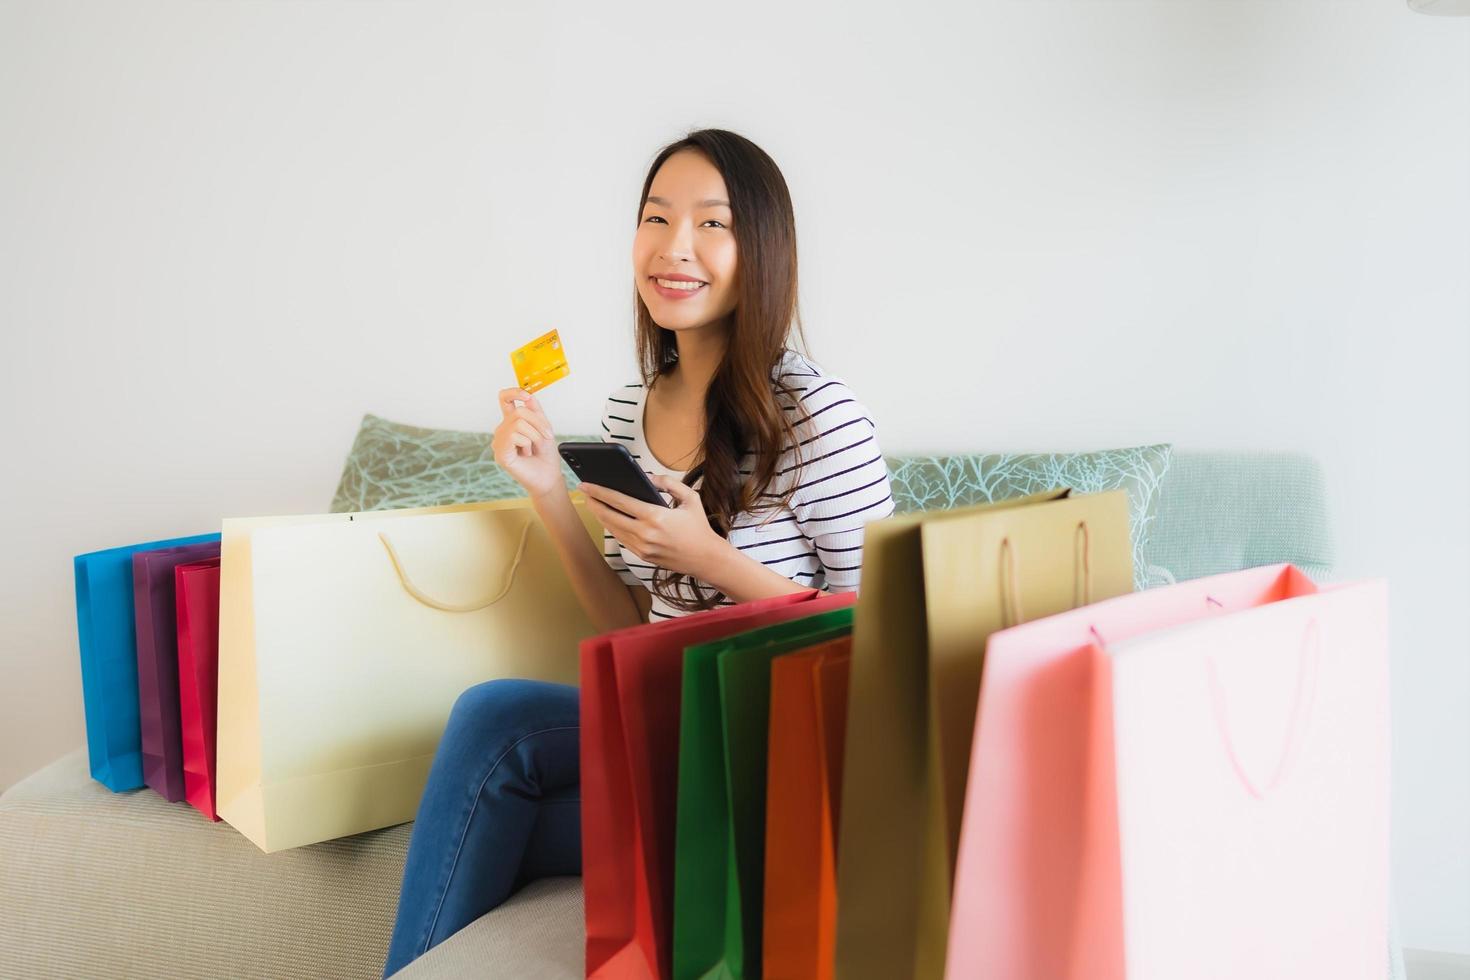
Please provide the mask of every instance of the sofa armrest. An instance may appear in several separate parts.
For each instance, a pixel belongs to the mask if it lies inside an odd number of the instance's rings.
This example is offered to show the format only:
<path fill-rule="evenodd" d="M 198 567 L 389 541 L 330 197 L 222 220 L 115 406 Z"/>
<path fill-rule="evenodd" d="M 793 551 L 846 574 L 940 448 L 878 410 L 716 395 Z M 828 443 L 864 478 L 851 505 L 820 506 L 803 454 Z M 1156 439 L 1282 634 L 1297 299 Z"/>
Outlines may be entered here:
<path fill-rule="evenodd" d="M 514 894 L 509 900 L 436 945 L 393 975 L 400 980 L 452 980 L 472 976 L 514 977 L 518 980 L 580 980 L 583 976 L 585 938 L 582 881 L 578 876 L 538 879 Z"/>

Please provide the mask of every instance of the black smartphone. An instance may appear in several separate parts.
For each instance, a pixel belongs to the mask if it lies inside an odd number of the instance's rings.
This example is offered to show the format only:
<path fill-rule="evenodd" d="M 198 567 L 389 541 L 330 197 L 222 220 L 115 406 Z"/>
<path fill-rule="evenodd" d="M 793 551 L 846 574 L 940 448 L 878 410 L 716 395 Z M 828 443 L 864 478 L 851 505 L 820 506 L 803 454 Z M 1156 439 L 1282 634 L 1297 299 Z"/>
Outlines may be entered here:
<path fill-rule="evenodd" d="M 587 442 L 563 442 L 557 449 L 576 475 L 584 482 L 606 487 L 647 503 L 668 507 L 667 502 L 626 447 L 615 443 Z"/>

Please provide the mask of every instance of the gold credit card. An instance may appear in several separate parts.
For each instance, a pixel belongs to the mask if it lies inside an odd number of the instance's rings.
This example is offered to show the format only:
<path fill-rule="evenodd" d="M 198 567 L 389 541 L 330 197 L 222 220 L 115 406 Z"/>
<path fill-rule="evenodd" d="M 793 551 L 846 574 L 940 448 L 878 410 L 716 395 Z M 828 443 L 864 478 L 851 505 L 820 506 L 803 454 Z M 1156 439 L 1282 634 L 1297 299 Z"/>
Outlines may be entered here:
<path fill-rule="evenodd" d="M 569 369 L 557 329 L 547 333 L 514 351 L 511 358 L 518 384 L 524 390 L 533 393 L 568 375 Z"/>

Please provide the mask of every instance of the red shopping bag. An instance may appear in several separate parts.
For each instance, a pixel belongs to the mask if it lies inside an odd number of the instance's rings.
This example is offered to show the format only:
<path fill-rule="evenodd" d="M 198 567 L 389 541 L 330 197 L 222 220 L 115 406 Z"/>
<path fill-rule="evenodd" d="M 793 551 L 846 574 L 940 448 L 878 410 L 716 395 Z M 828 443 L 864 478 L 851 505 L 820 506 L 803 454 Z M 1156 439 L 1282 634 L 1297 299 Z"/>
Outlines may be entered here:
<path fill-rule="evenodd" d="M 185 799 L 210 819 L 218 821 L 215 797 L 216 719 L 219 630 L 220 559 L 215 558 L 175 566 L 179 694 L 184 790 Z"/>
<path fill-rule="evenodd" d="M 671 976 L 672 905 L 683 648 L 853 604 L 857 593 L 826 594 L 814 589 L 614 631 L 582 642 L 580 671 L 582 855 L 586 929 L 586 969 L 588 977 L 663 980 Z"/>

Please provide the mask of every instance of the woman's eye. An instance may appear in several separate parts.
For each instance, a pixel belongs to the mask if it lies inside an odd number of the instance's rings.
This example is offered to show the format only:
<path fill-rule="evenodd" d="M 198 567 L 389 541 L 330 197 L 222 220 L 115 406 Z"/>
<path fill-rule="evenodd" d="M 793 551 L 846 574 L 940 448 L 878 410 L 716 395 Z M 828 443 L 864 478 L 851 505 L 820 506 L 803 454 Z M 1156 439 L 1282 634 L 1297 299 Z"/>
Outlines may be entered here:
<path fill-rule="evenodd" d="M 653 215 L 644 219 L 644 223 L 653 221 L 657 221 L 666 223 L 661 216 Z M 717 219 L 707 219 L 706 224 L 712 223 L 722 228 L 726 228 L 729 227 Z"/>

